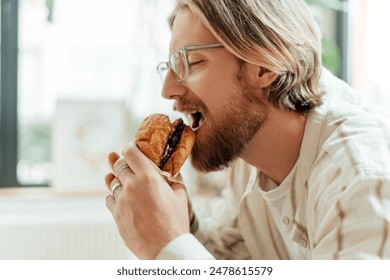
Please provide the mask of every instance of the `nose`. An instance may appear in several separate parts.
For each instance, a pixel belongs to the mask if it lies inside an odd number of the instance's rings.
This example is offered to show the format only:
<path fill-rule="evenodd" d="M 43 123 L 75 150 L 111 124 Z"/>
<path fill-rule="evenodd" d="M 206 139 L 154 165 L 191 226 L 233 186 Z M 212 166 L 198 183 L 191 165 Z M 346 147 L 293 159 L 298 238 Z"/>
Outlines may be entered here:
<path fill-rule="evenodd" d="M 165 78 L 161 92 L 162 97 L 166 98 L 167 99 L 172 99 L 176 100 L 177 99 L 185 93 L 185 88 L 182 83 L 177 82 L 176 78 L 175 78 L 172 70 L 169 70 L 165 77 Z"/>

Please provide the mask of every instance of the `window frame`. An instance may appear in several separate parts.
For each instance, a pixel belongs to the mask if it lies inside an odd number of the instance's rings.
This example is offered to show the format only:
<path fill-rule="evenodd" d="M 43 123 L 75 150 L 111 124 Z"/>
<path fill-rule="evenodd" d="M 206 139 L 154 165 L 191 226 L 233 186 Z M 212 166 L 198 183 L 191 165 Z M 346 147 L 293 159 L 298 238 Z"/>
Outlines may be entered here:
<path fill-rule="evenodd" d="M 339 48 L 340 54 L 340 72 L 338 76 L 343 80 L 350 84 L 351 84 L 352 80 L 350 73 L 351 73 L 349 68 L 351 64 L 350 57 L 348 50 L 350 45 L 349 30 L 349 25 L 350 25 L 348 12 L 343 11 L 336 11 L 336 31 L 337 29 L 336 38 L 336 42 Z M 339 0 L 344 3 L 348 3 L 348 0 Z"/>
<path fill-rule="evenodd" d="M 1 51 L 0 58 L 1 64 L 0 113 L 0 187 L 15 187 L 20 185 L 17 179 L 17 142 L 17 93 L 18 37 L 18 1 L 12 0 L 1 0 Z"/>

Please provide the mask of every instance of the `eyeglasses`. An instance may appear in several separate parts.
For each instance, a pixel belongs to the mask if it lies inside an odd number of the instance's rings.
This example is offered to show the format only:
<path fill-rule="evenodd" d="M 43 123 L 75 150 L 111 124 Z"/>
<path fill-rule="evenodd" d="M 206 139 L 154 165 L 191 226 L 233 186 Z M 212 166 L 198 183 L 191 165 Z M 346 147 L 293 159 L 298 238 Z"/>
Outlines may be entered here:
<path fill-rule="evenodd" d="M 188 78 L 189 72 L 189 66 L 187 58 L 187 52 L 191 51 L 207 49 L 216 48 L 222 48 L 224 45 L 217 43 L 213 44 L 200 45 L 188 46 L 184 46 L 175 50 L 171 53 L 167 62 L 160 62 L 157 66 L 157 71 L 160 76 L 161 80 L 164 81 L 168 70 L 172 69 L 173 72 L 176 79 L 179 83 L 184 81 Z"/>

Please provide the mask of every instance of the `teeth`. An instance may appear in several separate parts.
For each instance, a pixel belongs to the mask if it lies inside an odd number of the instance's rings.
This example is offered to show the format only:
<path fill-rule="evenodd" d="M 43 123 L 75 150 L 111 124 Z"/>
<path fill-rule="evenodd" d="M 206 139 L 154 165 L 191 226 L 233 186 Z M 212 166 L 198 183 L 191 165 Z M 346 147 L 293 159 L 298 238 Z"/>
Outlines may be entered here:
<path fill-rule="evenodd" d="M 192 116 L 193 115 L 189 113 L 185 113 L 185 117 L 187 121 L 190 125 L 191 127 L 192 125 L 192 120 L 193 122 Z"/>
<path fill-rule="evenodd" d="M 195 131 L 202 125 L 203 121 L 203 114 L 200 112 L 196 110 L 190 110 L 185 112 L 185 116 L 192 129 Z"/>

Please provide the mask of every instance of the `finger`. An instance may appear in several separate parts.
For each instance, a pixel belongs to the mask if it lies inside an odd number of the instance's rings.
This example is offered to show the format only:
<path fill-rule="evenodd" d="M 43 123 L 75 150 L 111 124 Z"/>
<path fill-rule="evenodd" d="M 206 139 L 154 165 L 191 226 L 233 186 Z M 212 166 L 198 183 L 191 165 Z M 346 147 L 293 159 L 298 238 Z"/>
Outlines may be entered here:
<path fill-rule="evenodd" d="M 131 167 L 132 170 L 134 174 L 137 174 L 149 169 L 153 167 L 152 163 L 142 152 L 135 144 L 134 142 L 129 142 L 125 147 L 122 152 L 125 160 Z"/>
<path fill-rule="evenodd" d="M 180 183 L 184 184 L 183 179 L 183 178 L 180 172 L 179 172 L 172 177 L 171 178 L 170 180 L 167 180 L 167 182 L 170 186 L 175 183 Z"/>
<path fill-rule="evenodd" d="M 110 167 L 112 171 L 114 171 L 113 167 L 115 162 L 120 158 L 120 155 L 119 154 L 115 152 L 111 152 L 110 154 L 109 152 L 108 158 L 108 162 Z"/>
<path fill-rule="evenodd" d="M 111 191 L 111 186 L 110 188 L 112 180 L 116 177 L 113 173 L 108 173 L 105 177 L 105 184 L 108 190 Z"/>
<path fill-rule="evenodd" d="M 173 191 L 180 191 L 182 190 L 186 191 L 186 187 L 181 183 L 180 183 L 172 182 L 174 183 L 170 183 L 170 186 Z"/>
<path fill-rule="evenodd" d="M 184 198 L 188 201 L 188 194 L 186 189 L 184 185 L 179 183 L 172 183 L 170 186 L 172 190 L 178 198 L 179 197 Z"/>
<path fill-rule="evenodd" d="M 116 177 L 111 181 L 110 185 L 110 189 L 111 193 L 115 198 L 117 200 L 119 200 L 119 196 L 122 188 L 123 188 L 122 184 L 118 178 Z"/>
<path fill-rule="evenodd" d="M 186 191 L 186 188 L 183 181 L 183 178 L 180 172 L 178 172 L 174 177 L 173 175 L 172 180 L 167 180 L 167 182 L 173 191 L 179 190 L 184 189 L 182 190 Z"/>
<path fill-rule="evenodd" d="M 113 168 L 114 172 L 119 179 L 122 172 L 126 175 L 123 176 L 127 176 L 133 174 L 134 174 L 132 170 L 129 166 L 125 160 L 126 159 L 120 158 L 114 163 Z"/>
<path fill-rule="evenodd" d="M 116 168 L 115 167 L 116 171 L 117 177 L 119 177 L 121 172 L 125 170 L 125 169 L 129 169 L 130 172 L 133 173 L 131 170 L 131 169 L 127 163 L 123 163 L 122 165 L 117 165 L 120 167 Z"/>
<path fill-rule="evenodd" d="M 112 195 L 108 195 L 106 198 L 106 206 L 110 211 L 114 216 L 114 213 L 116 205 L 116 201 L 114 196 Z"/>

